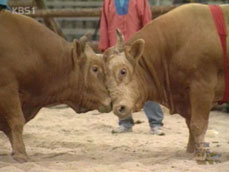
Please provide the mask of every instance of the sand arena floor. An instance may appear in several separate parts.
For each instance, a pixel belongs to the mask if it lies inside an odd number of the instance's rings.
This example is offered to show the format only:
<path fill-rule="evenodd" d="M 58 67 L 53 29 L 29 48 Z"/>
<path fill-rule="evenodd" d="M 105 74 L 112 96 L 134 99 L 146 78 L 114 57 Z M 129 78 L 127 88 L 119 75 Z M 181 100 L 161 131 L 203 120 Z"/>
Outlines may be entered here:
<path fill-rule="evenodd" d="M 188 131 L 184 119 L 178 115 L 170 116 L 165 108 L 164 128 L 165 136 L 157 136 L 149 134 L 149 128 L 147 120 L 143 112 L 135 113 L 133 118 L 142 122 L 142 123 L 134 126 L 132 133 L 128 133 L 117 135 L 111 134 L 111 130 L 117 126 L 117 118 L 112 113 L 104 114 L 99 114 L 95 111 L 90 112 L 83 114 L 77 114 L 69 108 L 61 109 L 56 109 L 44 108 L 39 113 L 32 121 L 27 124 L 24 130 L 24 139 L 28 154 L 33 161 L 21 164 L 13 161 L 10 155 L 11 148 L 8 140 L 4 134 L 0 132 L 0 172 L 229 172 L 229 114 L 218 112 L 211 112 L 209 128 L 206 139 L 210 144 L 212 151 L 222 154 L 222 162 L 212 165 L 199 165 L 193 160 L 193 156 L 185 152 L 188 136 Z"/>

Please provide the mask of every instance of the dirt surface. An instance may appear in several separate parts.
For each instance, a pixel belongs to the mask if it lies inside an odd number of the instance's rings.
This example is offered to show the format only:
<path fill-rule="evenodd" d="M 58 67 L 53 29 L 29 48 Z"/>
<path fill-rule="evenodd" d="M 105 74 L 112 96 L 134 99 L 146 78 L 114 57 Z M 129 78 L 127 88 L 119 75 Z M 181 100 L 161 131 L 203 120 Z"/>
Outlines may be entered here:
<path fill-rule="evenodd" d="M 11 148 L 8 140 L 4 134 L 0 132 L 0 172 L 185 172 L 229 172 L 229 114 L 218 112 L 211 112 L 209 129 L 205 140 L 210 143 L 211 150 L 222 154 L 221 163 L 202 165 L 197 164 L 192 155 L 185 152 L 188 138 L 188 131 L 184 119 L 178 115 L 170 116 L 165 108 L 164 128 L 165 136 L 157 136 L 150 134 L 147 120 L 143 112 L 135 113 L 133 119 L 142 121 L 142 123 L 134 126 L 132 133 L 127 133 L 118 135 L 111 134 L 111 130 L 117 126 L 117 117 L 111 113 L 107 114 L 100 114 L 96 111 L 83 114 L 77 114 L 69 108 L 61 109 L 55 109 L 43 108 L 36 118 L 27 124 L 24 130 L 24 140 L 27 148 L 27 152 L 32 161 L 26 163 L 20 164 L 14 161 L 10 156 Z"/>

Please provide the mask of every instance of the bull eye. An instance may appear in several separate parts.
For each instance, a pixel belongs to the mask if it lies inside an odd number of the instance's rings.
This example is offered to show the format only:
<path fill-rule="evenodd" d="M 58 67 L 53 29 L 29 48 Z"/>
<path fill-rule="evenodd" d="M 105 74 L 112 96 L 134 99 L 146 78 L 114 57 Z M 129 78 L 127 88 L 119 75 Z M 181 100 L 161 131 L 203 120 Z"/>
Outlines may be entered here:
<path fill-rule="evenodd" d="M 125 76 L 127 72 L 128 71 L 124 68 L 120 70 L 120 72 L 121 76 Z"/>
<path fill-rule="evenodd" d="M 92 69 L 93 72 L 96 73 L 98 72 L 98 67 L 97 66 L 93 66 Z"/>

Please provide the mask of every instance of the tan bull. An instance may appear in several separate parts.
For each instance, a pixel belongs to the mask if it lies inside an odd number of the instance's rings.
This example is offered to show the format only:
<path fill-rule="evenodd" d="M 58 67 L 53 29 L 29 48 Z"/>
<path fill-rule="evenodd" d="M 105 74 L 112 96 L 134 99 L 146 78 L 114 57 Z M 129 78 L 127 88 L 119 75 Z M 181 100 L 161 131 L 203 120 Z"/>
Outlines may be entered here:
<path fill-rule="evenodd" d="M 28 160 L 22 136 L 23 128 L 24 124 L 36 116 L 39 110 L 44 106 L 63 103 L 68 105 L 74 109 L 78 113 L 96 109 L 102 112 L 106 112 L 111 110 L 111 101 L 107 90 L 104 83 L 105 79 L 104 72 L 104 63 L 101 55 L 96 55 L 88 45 L 85 45 L 86 37 L 83 37 L 80 41 L 76 41 L 69 43 L 56 34 L 51 31 L 47 28 L 33 19 L 22 15 L 15 15 L 5 11 L 0 11 L 0 129 L 6 134 L 10 141 L 13 150 L 12 154 L 14 159 L 21 162 Z"/>
<path fill-rule="evenodd" d="M 113 112 L 122 119 L 134 111 L 139 111 L 142 107 L 144 102 L 148 100 L 156 101 L 168 107 L 172 114 L 178 113 L 185 118 L 189 131 L 189 140 L 187 150 L 189 152 L 194 152 L 203 141 L 208 124 L 209 112 L 213 103 L 222 100 L 225 88 L 224 83 L 223 54 L 221 45 L 213 18 L 208 6 L 199 4 L 189 4 L 181 6 L 158 18 L 152 21 L 137 33 L 126 43 L 123 42 L 122 37 L 118 32 L 118 44 L 104 52 L 104 56 L 106 65 L 107 83 L 113 102 Z M 229 5 L 222 5 L 227 31 L 229 31 Z M 229 50 L 229 39 L 227 39 L 227 49 Z M 229 58 L 229 52 L 228 50 L 227 55 Z"/>

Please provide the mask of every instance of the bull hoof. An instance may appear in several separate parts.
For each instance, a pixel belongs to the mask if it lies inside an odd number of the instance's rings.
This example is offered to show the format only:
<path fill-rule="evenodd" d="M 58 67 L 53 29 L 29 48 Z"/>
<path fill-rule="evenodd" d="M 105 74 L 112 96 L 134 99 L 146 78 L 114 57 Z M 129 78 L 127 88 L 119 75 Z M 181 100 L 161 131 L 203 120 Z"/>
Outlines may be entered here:
<path fill-rule="evenodd" d="M 194 145 L 188 145 L 186 151 L 188 153 L 194 153 L 196 148 L 195 147 Z"/>
<path fill-rule="evenodd" d="M 29 160 L 28 156 L 24 154 L 20 153 L 16 154 L 13 154 L 12 156 L 14 160 L 20 163 L 28 162 Z"/>
<path fill-rule="evenodd" d="M 198 164 L 209 164 L 220 163 L 221 161 L 221 154 L 213 153 L 209 151 L 201 151 L 203 152 L 199 152 L 195 154 L 195 158 Z"/>
<path fill-rule="evenodd" d="M 199 150 L 196 152 L 195 153 L 195 160 L 199 162 L 202 162 L 200 161 L 205 162 L 207 159 L 207 154 L 206 150 L 202 149 L 204 150 Z"/>

